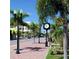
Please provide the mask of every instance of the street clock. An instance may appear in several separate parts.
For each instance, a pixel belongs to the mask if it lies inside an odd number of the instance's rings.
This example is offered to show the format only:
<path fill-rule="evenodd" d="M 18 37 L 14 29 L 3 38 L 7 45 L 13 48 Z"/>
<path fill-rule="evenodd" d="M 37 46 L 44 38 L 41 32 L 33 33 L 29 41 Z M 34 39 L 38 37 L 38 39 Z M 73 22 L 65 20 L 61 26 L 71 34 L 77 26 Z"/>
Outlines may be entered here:
<path fill-rule="evenodd" d="M 44 23 L 43 27 L 46 31 L 46 39 L 45 46 L 48 47 L 48 39 L 47 30 L 50 29 L 50 24 L 48 23 Z"/>
<path fill-rule="evenodd" d="M 43 28 L 46 30 L 50 29 L 50 24 L 48 23 L 44 23 Z"/>

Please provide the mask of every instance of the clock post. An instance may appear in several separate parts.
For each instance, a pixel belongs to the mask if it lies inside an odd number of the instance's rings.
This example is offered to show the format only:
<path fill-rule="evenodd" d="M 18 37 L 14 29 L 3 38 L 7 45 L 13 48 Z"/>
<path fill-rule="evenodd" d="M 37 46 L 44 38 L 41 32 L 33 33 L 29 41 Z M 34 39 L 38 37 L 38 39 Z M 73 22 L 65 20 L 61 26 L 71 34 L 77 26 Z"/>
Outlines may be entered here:
<path fill-rule="evenodd" d="M 46 31 L 46 39 L 45 46 L 47 47 L 48 46 L 48 42 L 47 38 L 48 34 L 47 36 L 47 29 Z"/>
<path fill-rule="evenodd" d="M 47 40 L 48 36 L 48 32 L 47 34 L 48 29 L 50 29 L 50 24 L 48 23 L 44 23 L 44 26 L 43 27 L 46 31 L 46 39 L 45 46 L 48 47 L 48 38 Z"/>

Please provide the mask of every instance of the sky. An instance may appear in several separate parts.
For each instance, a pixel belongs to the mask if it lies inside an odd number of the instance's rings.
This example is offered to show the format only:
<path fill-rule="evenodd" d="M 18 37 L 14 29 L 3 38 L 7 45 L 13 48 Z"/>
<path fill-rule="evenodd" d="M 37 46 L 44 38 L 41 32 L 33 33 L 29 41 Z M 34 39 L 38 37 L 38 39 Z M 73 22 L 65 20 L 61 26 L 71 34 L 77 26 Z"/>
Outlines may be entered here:
<path fill-rule="evenodd" d="M 11 0 L 10 3 L 10 9 L 13 10 L 18 10 L 22 9 L 23 11 L 24 12 L 29 14 L 29 17 L 27 17 L 24 19 L 22 20 L 32 22 L 33 21 L 38 22 L 38 17 L 36 7 L 36 0 Z"/>
<path fill-rule="evenodd" d="M 38 23 L 39 21 L 38 14 L 37 13 L 36 4 L 37 0 L 10 0 L 10 9 L 13 10 L 18 10 L 22 9 L 23 11 L 24 12 L 29 14 L 29 17 L 27 17 L 24 19 L 23 20 L 23 21 L 28 22 L 33 22 Z M 52 20 L 48 20 L 49 24 L 50 23 L 54 22 Z M 56 15 L 59 16 L 59 14 Z M 43 28 L 42 27 L 42 29 L 43 29 Z"/>

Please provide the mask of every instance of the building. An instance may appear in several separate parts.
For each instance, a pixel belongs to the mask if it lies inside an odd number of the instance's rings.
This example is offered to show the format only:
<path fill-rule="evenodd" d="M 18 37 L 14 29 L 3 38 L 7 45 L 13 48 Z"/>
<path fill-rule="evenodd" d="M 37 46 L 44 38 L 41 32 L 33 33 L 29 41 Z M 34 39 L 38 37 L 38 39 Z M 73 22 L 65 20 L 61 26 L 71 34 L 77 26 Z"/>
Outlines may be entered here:
<path fill-rule="evenodd" d="M 21 25 L 19 25 L 19 29 L 20 33 L 19 31 L 20 37 L 25 37 L 26 36 L 26 32 L 30 32 L 32 30 L 28 29 L 28 27 Z M 12 36 L 16 36 L 17 37 L 16 33 L 17 35 L 17 26 L 10 26 L 10 31 L 12 34 Z M 30 24 L 30 22 L 27 23 Z M 14 35 L 14 33 L 15 33 L 15 34 Z"/>

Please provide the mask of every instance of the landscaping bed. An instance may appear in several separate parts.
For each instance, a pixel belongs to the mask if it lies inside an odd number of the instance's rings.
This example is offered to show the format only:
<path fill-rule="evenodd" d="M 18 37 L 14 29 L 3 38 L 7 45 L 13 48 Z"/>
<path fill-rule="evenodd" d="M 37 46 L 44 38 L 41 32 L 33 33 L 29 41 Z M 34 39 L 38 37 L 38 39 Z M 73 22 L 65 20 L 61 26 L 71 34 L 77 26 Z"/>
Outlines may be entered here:
<path fill-rule="evenodd" d="M 62 54 L 58 55 L 60 54 L 54 54 L 56 55 L 52 54 L 51 55 L 52 51 L 50 48 L 49 51 L 46 57 L 46 59 L 63 59 L 63 55 Z"/>

